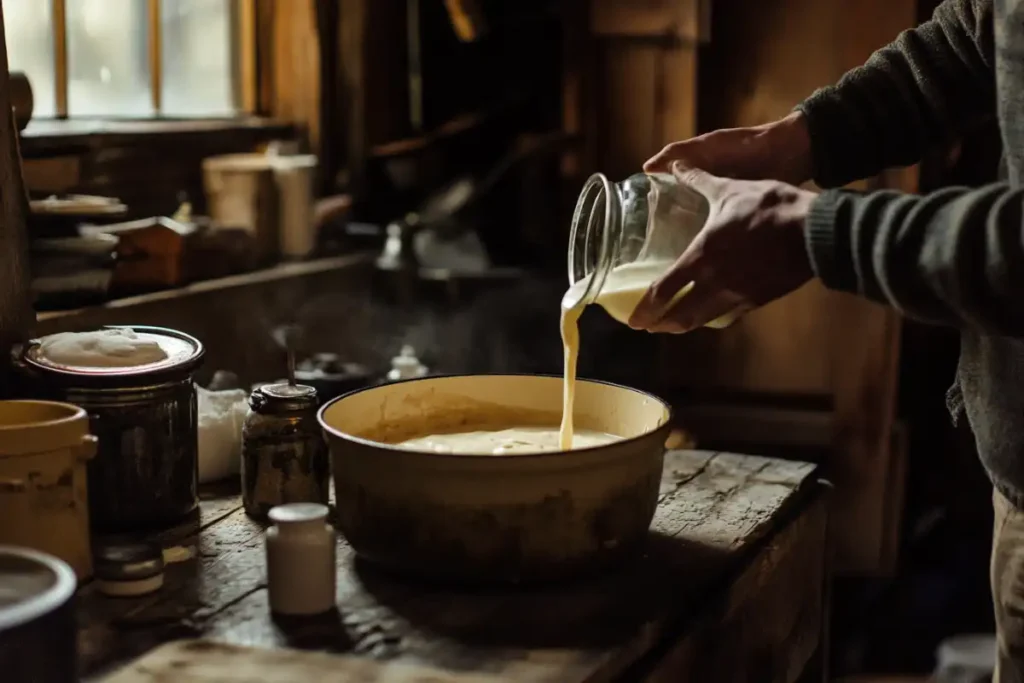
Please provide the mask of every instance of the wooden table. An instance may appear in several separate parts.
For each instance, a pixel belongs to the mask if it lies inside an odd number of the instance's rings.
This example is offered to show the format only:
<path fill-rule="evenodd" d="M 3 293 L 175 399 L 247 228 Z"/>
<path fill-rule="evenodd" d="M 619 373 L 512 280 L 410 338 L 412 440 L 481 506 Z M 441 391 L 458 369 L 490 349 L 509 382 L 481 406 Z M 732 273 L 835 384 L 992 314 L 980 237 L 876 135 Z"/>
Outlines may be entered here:
<path fill-rule="evenodd" d="M 611 575 L 541 588 L 468 593 L 387 576 L 358 561 L 343 538 L 338 541 L 338 613 L 312 620 L 274 619 L 268 611 L 264 568 L 263 527 L 245 517 L 237 494 L 203 495 L 200 534 L 184 542 L 196 545 L 196 558 L 168 566 L 166 587 L 154 595 L 132 599 L 105 598 L 89 584 L 79 592 L 80 656 L 83 675 L 103 674 L 159 644 L 179 638 L 198 638 L 268 648 L 297 648 L 349 654 L 400 665 L 424 665 L 438 670 L 436 681 L 475 675 L 525 683 L 628 682 L 650 681 L 781 682 L 823 680 L 827 517 L 824 492 L 812 464 L 712 452 L 674 451 L 667 454 L 660 503 L 645 556 Z"/>

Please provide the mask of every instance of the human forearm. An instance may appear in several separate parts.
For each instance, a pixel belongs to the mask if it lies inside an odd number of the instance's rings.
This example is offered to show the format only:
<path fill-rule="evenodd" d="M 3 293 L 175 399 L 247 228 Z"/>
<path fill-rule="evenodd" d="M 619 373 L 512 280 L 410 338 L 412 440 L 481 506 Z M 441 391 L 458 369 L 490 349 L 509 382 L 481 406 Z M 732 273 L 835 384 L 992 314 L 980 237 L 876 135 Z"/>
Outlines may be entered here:
<path fill-rule="evenodd" d="M 797 108 L 804 114 L 811 141 L 815 181 L 823 187 L 834 187 L 874 174 L 887 167 L 914 164 L 930 149 L 959 137 L 967 128 L 994 112 L 993 25 L 991 0 L 946 0 L 936 11 L 931 20 L 900 35 L 894 42 L 874 54 L 865 65 L 849 72 L 835 85 L 820 89 Z"/>
<path fill-rule="evenodd" d="M 885 191 L 862 194 L 838 190 L 829 191 L 815 199 L 806 222 L 807 244 L 813 268 L 826 285 L 834 289 L 853 292 L 891 305 L 909 316 L 928 322 L 975 328 L 994 334 L 1024 338 L 1024 191 L 996 183 L 977 190 L 951 188 L 920 197 Z"/>
<path fill-rule="evenodd" d="M 799 185 L 812 178 L 810 139 L 803 114 L 794 112 L 783 119 L 753 127 L 717 130 L 691 139 L 671 143 L 644 164 L 644 170 L 649 173 L 670 173 L 674 163 L 684 168 L 696 168 L 726 177 L 752 180 L 775 179 Z"/>

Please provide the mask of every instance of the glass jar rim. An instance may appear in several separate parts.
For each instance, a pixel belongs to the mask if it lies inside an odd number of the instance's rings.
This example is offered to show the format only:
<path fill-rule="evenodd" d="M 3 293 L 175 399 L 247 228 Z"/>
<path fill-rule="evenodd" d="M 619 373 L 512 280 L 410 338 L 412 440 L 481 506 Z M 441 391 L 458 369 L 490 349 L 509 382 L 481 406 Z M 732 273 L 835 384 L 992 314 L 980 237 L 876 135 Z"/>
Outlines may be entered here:
<path fill-rule="evenodd" d="M 592 303 L 603 286 L 613 255 L 613 247 L 621 231 L 621 206 L 616 185 L 601 173 L 594 173 L 586 181 L 579 195 L 572 219 L 567 258 L 569 289 L 585 278 L 590 277 L 585 289 L 570 300 L 563 300 L 563 305 L 573 306 Z M 600 239 L 595 250 L 589 249 L 591 240 L 596 237 Z M 600 220 L 601 229 L 596 229 L 594 219 Z"/>

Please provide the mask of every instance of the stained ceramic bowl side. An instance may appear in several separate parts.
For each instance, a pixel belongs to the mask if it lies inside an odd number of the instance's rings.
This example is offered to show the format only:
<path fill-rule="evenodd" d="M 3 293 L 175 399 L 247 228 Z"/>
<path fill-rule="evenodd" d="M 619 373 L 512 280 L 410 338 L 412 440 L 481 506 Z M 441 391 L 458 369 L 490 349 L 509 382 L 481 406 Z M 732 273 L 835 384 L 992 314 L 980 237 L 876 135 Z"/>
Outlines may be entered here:
<path fill-rule="evenodd" d="M 561 409 L 562 381 L 559 377 L 478 375 L 426 378 L 365 389 L 334 400 L 319 413 L 331 450 L 339 528 L 359 555 L 372 562 L 424 577 L 488 583 L 547 580 L 598 569 L 632 554 L 644 542 L 656 506 L 670 417 L 668 405 L 639 390 L 591 381 L 578 383 L 575 418 L 579 427 L 616 434 L 624 439 L 605 446 L 568 452 L 499 456 L 439 454 L 406 450 L 389 444 L 430 433 L 529 425 L 557 425 Z"/>

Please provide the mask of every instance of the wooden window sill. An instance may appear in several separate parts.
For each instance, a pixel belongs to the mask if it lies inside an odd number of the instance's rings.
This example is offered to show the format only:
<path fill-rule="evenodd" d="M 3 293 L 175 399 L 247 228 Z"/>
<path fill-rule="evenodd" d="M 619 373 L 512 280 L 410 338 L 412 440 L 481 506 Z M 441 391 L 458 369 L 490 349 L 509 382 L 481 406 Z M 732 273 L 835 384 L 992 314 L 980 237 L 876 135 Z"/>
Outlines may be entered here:
<path fill-rule="evenodd" d="M 294 137 L 297 131 L 293 123 L 262 117 L 243 117 L 226 119 L 154 120 L 66 119 L 43 119 L 31 121 L 21 134 L 21 150 L 23 158 L 39 158 L 66 155 L 113 146 L 124 146 L 161 140 L 184 141 L 196 141 L 227 134 L 250 137 L 254 140 Z"/>

